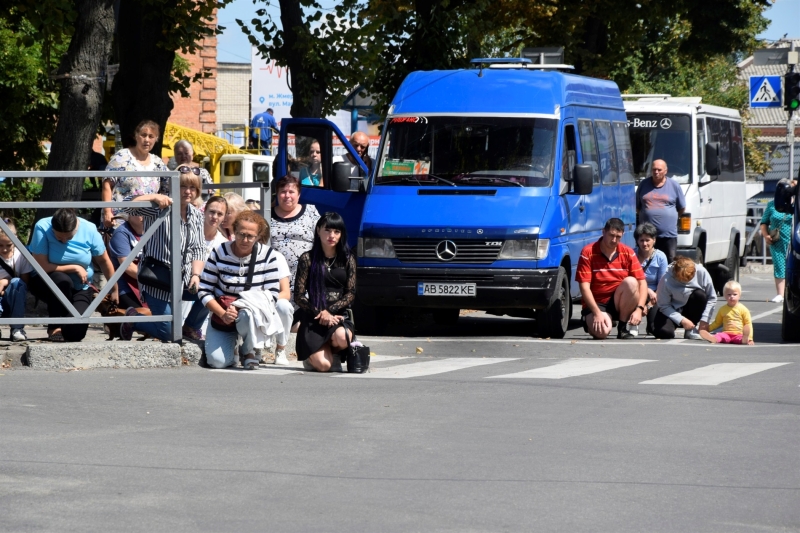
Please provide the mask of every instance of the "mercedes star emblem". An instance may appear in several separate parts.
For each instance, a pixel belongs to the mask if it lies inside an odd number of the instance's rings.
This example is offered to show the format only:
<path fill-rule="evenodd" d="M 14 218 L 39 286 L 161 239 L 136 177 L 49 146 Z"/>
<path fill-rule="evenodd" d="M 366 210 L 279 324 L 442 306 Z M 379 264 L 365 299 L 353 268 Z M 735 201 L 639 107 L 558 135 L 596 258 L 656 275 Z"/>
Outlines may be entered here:
<path fill-rule="evenodd" d="M 667 118 L 663 118 L 660 122 L 660 127 L 663 129 L 667 129 L 671 128 L 672 124 L 672 123 L 671 119 Z"/>
<path fill-rule="evenodd" d="M 457 251 L 457 246 L 453 241 L 449 240 L 442 240 L 436 247 L 436 254 L 439 259 L 443 261 L 449 261 L 455 258 Z"/>

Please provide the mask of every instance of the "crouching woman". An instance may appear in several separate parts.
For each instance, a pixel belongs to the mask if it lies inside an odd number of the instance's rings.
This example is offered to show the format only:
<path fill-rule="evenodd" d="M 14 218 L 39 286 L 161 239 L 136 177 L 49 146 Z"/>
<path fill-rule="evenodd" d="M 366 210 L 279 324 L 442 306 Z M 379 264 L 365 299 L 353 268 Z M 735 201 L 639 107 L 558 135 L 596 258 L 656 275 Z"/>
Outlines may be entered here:
<path fill-rule="evenodd" d="M 232 303 L 246 290 L 252 294 L 262 290 L 271 301 L 259 306 L 258 298 L 247 298 L 257 307 L 270 313 L 267 321 L 277 318 L 282 326 L 282 332 L 277 334 L 276 359 L 286 359 L 285 347 L 292 324 L 294 309 L 290 302 L 290 272 L 284 257 L 272 247 L 260 244 L 258 240 L 263 234 L 269 240 L 269 227 L 263 217 L 254 211 L 246 210 L 237 215 L 233 224 L 234 241 L 221 243 L 208 257 L 202 276 L 198 295 L 201 301 L 218 320 L 211 319 L 206 335 L 205 350 L 208 365 L 215 368 L 225 368 L 235 364 L 234 351 L 240 337 L 242 342 L 239 350 L 242 366 L 247 370 L 256 370 L 260 361 L 254 356 L 255 348 L 263 347 L 264 336 L 260 327 L 250 325 L 266 323 L 261 317 L 251 316 L 255 311 L 243 308 L 239 309 Z"/>
<path fill-rule="evenodd" d="M 354 256 L 348 248 L 346 230 L 342 217 L 334 212 L 328 212 L 320 218 L 316 225 L 314 242 L 311 250 L 302 254 L 299 259 L 294 293 L 295 303 L 299 306 L 300 322 L 297 338 L 298 360 L 303 361 L 304 369 L 324 372 L 341 370 L 342 355 L 350 343 L 356 342 L 354 336 L 354 326 L 346 312 L 354 301 L 356 288 L 356 264 Z"/>
<path fill-rule="evenodd" d="M 677 256 L 674 263 L 670 265 L 659 283 L 657 290 L 657 302 L 658 310 L 654 320 L 653 333 L 656 338 L 665 339 L 674 339 L 676 327 L 684 327 L 684 339 L 701 340 L 700 329 L 708 330 L 709 321 L 716 303 L 716 294 L 710 274 L 702 265 L 696 264 L 689 257 Z"/>

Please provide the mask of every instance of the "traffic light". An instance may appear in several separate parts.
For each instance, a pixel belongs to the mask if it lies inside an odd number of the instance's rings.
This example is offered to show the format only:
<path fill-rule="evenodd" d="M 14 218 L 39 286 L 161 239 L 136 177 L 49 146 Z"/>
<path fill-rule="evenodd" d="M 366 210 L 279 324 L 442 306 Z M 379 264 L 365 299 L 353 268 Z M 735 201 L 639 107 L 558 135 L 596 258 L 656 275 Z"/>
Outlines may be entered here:
<path fill-rule="evenodd" d="M 797 110 L 800 106 L 800 72 L 791 72 L 784 75 L 784 109 L 790 112 Z"/>

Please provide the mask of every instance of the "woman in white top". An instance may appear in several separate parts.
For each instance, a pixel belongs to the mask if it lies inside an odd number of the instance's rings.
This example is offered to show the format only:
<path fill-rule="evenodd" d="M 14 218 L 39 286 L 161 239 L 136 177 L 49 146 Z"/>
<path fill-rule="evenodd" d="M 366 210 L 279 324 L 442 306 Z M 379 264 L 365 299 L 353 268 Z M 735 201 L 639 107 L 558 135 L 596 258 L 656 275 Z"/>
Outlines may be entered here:
<path fill-rule="evenodd" d="M 252 262 L 251 291 L 266 291 L 271 293 L 277 314 L 283 326 L 283 332 L 277 335 L 275 364 L 288 365 L 285 348 L 291 326 L 294 310 L 289 300 L 289 271 L 284 257 L 271 247 L 258 243 L 259 236 L 270 233 L 266 221 L 256 212 L 246 210 L 238 215 L 234 223 L 235 241 L 223 243 L 212 252 L 205 265 L 198 295 L 208 310 L 219 318 L 223 324 L 218 324 L 212 319 L 206 335 L 205 352 L 208 365 L 215 368 L 224 368 L 235 364 L 234 351 L 241 337 L 239 352 L 243 367 L 248 370 L 257 369 L 259 362 L 255 355 L 255 339 L 257 332 L 250 330 L 250 312 L 245 309 L 237 310 L 235 305 L 221 306 L 220 299 L 237 299 L 245 287 Z"/>
<path fill-rule="evenodd" d="M 106 167 L 107 171 L 152 171 L 169 170 L 159 156 L 150 153 L 157 142 L 160 134 L 160 129 L 157 123 L 150 120 L 145 120 L 138 124 L 134 132 L 136 142 L 135 146 L 123 149 L 115 153 Z M 103 201 L 123 201 L 128 198 L 152 194 L 169 194 L 169 186 L 167 178 L 151 177 L 126 177 L 122 178 L 106 178 L 103 182 L 101 196 Z M 115 214 L 122 212 L 120 208 L 104 208 L 102 217 L 103 223 L 107 227 L 113 227 Z"/>
<path fill-rule="evenodd" d="M 206 202 L 204 210 L 204 236 L 206 251 L 204 259 L 207 260 L 213 250 L 224 242 L 228 242 L 219 230 L 220 225 L 227 212 L 227 202 L 222 196 L 213 196 Z M 196 295 L 190 295 L 189 301 L 194 301 L 185 320 L 182 333 L 184 338 L 195 340 L 204 340 L 204 324 L 208 316 L 208 309 L 204 306 Z"/>

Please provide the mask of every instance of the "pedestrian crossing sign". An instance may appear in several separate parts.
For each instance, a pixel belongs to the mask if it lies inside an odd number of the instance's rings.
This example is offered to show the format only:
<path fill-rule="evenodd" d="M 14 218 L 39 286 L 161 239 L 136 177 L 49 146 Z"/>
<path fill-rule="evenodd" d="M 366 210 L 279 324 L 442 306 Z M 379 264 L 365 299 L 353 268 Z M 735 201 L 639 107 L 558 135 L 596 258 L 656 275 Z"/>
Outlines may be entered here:
<path fill-rule="evenodd" d="M 781 76 L 750 76 L 749 80 L 750 84 L 750 108 L 782 108 L 781 87 Z"/>

